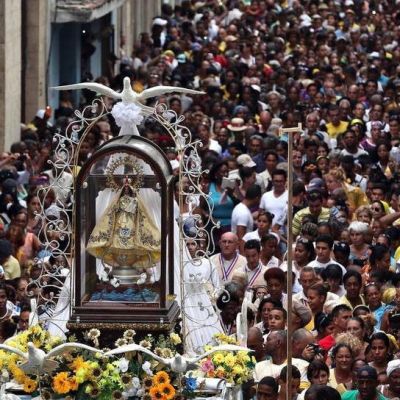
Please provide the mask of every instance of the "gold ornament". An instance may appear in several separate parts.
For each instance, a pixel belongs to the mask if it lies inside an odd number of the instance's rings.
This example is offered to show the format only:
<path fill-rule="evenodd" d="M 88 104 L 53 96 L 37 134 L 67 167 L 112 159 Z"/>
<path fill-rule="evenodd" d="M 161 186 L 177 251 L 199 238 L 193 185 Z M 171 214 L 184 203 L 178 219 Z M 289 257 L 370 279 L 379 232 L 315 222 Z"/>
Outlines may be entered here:
<path fill-rule="evenodd" d="M 123 175 L 128 181 L 129 185 L 136 194 L 142 186 L 143 182 L 143 169 L 136 160 L 129 156 L 125 156 L 125 157 L 112 161 L 105 171 L 106 179 L 106 183 L 107 187 L 116 192 L 121 189 L 121 183 L 117 183 L 115 177 Z M 130 171 L 119 174 L 114 173 L 118 168 L 123 166 L 124 167 L 130 167 Z"/>

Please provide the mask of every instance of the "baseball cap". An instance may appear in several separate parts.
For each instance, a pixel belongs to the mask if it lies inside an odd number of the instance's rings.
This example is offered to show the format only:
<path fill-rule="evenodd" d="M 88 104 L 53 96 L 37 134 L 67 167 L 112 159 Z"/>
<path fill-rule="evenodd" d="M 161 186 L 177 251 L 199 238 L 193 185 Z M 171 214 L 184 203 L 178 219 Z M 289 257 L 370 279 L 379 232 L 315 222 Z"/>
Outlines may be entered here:
<path fill-rule="evenodd" d="M 325 183 L 323 179 L 319 178 L 313 178 L 310 182 L 308 188 L 307 187 L 307 192 L 310 192 L 324 189 L 325 185 Z"/>
<path fill-rule="evenodd" d="M 237 163 L 242 166 L 247 167 L 255 167 L 256 165 L 256 164 L 248 154 L 243 154 L 237 157 Z"/>
<path fill-rule="evenodd" d="M 366 365 L 357 370 L 357 379 L 360 380 L 360 379 L 365 380 L 376 380 L 378 379 L 378 375 L 376 369 L 368 365 Z"/>

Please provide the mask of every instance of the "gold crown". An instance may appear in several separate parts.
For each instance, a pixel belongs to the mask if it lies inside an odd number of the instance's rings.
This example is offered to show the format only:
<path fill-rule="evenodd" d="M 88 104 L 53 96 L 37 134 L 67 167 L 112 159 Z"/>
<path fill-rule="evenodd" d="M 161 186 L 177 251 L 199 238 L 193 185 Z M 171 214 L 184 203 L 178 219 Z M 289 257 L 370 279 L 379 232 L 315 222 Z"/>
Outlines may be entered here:
<path fill-rule="evenodd" d="M 106 179 L 106 183 L 107 187 L 114 191 L 120 190 L 123 184 L 117 182 L 115 177 L 121 176 L 127 183 L 132 189 L 135 193 L 142 187 L 143 181 L 143 169 L 136 160 L 129 156 L 125 156 L 125 157 L 112 161 L 108 166 L 105 171 Z M 123 172 L 121 174 L 117 174 L 116 171 L 119 167 L 125 167 Z"/>

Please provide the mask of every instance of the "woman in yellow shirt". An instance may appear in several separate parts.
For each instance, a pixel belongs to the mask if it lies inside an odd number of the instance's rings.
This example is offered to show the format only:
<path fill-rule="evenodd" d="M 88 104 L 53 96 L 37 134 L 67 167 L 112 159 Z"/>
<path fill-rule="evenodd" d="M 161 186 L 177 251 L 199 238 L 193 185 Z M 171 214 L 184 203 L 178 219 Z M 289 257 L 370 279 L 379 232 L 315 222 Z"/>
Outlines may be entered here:
<path fill-rule="evenodd" d="M 347 204 L 351 215 L 360 206 L 368 204 L 368 200 L 364 192 L 359 188 L 351 185 L 346 182 L 345 173 L 342 168 L 331 169 L 331 171 L 323 176 L 329 193 L 333 193 L 337 189 L 343 189 L 346 195 L 347 199 Z"/>
<path fill-rule="evenodd" d="M 308 304 L 311 310 L 312 314 L 312 318 L 310 322 L 304 328 L 310 331 L 315 330 L 315 316 L 323 312 L 323 308 L 327 297 L 327 289 L 324 285 L 320 283 L 313 284 L 307 291 L 306 294 L 308 300 Z"/>

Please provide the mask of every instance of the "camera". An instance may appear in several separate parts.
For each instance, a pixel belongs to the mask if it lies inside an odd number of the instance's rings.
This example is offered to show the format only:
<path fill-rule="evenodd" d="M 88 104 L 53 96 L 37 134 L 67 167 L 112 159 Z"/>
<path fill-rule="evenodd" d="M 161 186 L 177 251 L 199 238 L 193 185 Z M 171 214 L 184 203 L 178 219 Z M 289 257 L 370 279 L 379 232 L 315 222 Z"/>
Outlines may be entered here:
<path fill-rule="evenodd" d="M 311 343 L 311 344 L 307 345 L 312 348 L 315 354 L 316 355 L 321 354 L 321 356 L 324 352 L 324 351 L 318 344 Z"/>

